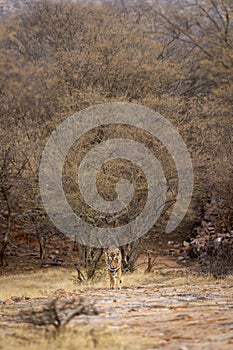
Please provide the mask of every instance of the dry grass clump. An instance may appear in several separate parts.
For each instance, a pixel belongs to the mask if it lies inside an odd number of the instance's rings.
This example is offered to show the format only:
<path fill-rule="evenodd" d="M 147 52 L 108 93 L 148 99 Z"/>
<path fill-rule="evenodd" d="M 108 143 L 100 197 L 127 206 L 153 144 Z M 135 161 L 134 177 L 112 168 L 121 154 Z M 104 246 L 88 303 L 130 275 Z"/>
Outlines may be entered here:
<path fill-rule="evenodd" d="M 58 269 L 50 269 L 52 270 L 41 271 L 34 273 L 22 273 L 15 275 L 0 276 L 1 282 L 0 298 L 4 299 L 14 295 L 25 297 L 34 297 L 47 296 L 54 292 L 57 289 L 61 288 L 70 291 L 74 290 L 74 284 L 72 280 L 72 276 L 74 275 L 71 271 L 67 273 L 67 271 Z"/>
<path fill-rule="evenodd" d="M 89 280 L 78 284 L 76 273 L 74 270 L 52 269 L 51 270 L 41 271 L 34 273 L 27 273 L 15 275 L 0 276 L 1 282 L 0 299 L 6 299 L 12 296 L 28 297 L 32 298 L 41 297 L 47 297 L 53 295 L 55 291 L 62 289 L 68 292 L 74 292 L 78 290 L 103 289 L 108 289 L 109 285 L 108 277 L 105 270 L 98 272 L 93 280 Z M 172 285 L 197 284 L 220 283 L 224 280 L 214 278 L 214 277 L 208 275 L 204 276 L 195 274 L 190 271 L 190 269 L 180 268 L 155 269 L 153 272 L 145 273 L 143 268 L 139 268 L 133 273 L 123 275 L 123 288 L 132 287 L 136 287 L 151 283 L 167 285 Z"/>
<path fill-rule="evenodd" d="M 91 280 L 80 283 L 77 282 L 77 274 L 75 270 L 69 269 L 53 269 L 49 270 L 42 270 L 38 272 L 31 272 L 14 275 L 0 276 L 1 282 L 0 299 L 4 299 L 8 298 L 13 295 L 24 297 L 33 297 L 33 298 L 52 295 L 55 291 L 59 289 L 63 289 L 69 292 L 72 292 L 76 290 L 94 289 L 101 288 L 108 288 L 108 280 L 106 271 L 101 271 L 96 273 L 95 277 Z"/>
<path fill-rule="evenodd" d="M 127 350 L 125 349 L 134 350 L 141 349 L 145 339 L 138 337 L 137 341 L 136 339 L 126 335 L 122 336 L 114 334 L 114 332 L 102 327 L 92 328 L 94 327 L 86 326 L 82 331 L 72 328 L 68 328 L 54 339 L 53 337 L 46 337 L 43 330 L 39 329 L 34 329 L 21 325 L 18 329 L 14 329 L 14 334 L 4 335 L 4 338 L 0 333 L 0 340 L 4 350 L 14 350 L 12 349 L 23 350 L 29 346 L 30 346 L 30 350 L 39 350 L 44 349 L 55 350 L 59 349 L 80 350 L 90 350 L 94 349 L 101 350 L 110 348 L 113 350 Z"/>

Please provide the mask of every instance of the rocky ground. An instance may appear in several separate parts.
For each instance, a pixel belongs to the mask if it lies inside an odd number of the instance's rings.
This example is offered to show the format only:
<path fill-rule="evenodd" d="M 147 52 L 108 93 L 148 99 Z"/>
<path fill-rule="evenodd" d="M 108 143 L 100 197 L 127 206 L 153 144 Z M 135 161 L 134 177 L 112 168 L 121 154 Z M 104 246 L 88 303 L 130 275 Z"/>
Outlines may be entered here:
<path fill-rule="evenodd" d="M 135 346 L 118 347 L 121 349 L 137 349 L 200 350 L 214 349 L 223 350 L 232 349 L 233 345 L 233 282 L 229 277 L 226 283 L 218 280 L 218 283 L 189 283 L 187 274 L 187 284 L 176 285 L 172 282 L 143 284 L 137 287 L 124 287 L 119 291 L 112 291 L 105 288 L 96 288 L 69 292 L 63 289 L 58 289 L 48 298 L 43 297 L 35 298 L 12 297 L 8 299 L 0 301 L 0 337 L 11 337 L 17 334 L 18 319 L 16 315 L 27 310 L 35 310 L 47 304 L 56 297 L 60 302 L 84 298 L 88 304 L 93 304 L 98 313 L 93 315 L 81 315 L 72 319 L 68 327 L 82 329 L 88 328 L 97 333 L 103 329 L 121 338 L 128 337 L 135 340 Z M 0 344 L 0 349 L 12 349 L 6 345 L 3 348 Z"/>
<path fill-rule="evenodd" d="M 104 325 L 113 329 L 121 334 L 138 336 L 140 335 L 145 338 L 145 344 L 144 348 L 149 349 L 157 348 L 174 349 L 223 349 L 232 349 L 233 343 L 233 286 L 213 285 L 168 287 L 153 284 L 142 287 L 134 288 L 126 288 L 121 291 L 114 292 L 101 290 L 85 292 L 85 296 L 96 299 L 96 306 L 100 313 L 99 315 L 90 317 L 90 321 L 93 326 Z M 82 322 L 79 318 L 77 322 Z"/>

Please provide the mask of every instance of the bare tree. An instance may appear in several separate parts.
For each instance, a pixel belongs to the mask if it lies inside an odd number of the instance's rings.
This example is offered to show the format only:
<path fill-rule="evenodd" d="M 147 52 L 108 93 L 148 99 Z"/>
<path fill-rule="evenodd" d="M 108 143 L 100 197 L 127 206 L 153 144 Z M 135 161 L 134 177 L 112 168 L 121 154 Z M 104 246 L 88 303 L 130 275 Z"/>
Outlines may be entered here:
<path fill-rule="evenodd" d="M 4 265 L 4 256 L 8 241 L 11 229 L 12 221 L 12 207 L 15 203 L 12 203 L 14 195 L 15 185 L 20 179 L 27 163 L 27 159 L 17 157 L 14 151 L 12 143 L 8 143 L 8 147 L 6 149 L 2 148 L 0 155 L 0 194 L 3 200 L 1 207 L 3 222 L 5 226 L 5 230 L 3 233 L 3 239 L 1 243 L 0 254 L 0 266 Z M 4 137 L 2 140 L 4 141 Z"/>

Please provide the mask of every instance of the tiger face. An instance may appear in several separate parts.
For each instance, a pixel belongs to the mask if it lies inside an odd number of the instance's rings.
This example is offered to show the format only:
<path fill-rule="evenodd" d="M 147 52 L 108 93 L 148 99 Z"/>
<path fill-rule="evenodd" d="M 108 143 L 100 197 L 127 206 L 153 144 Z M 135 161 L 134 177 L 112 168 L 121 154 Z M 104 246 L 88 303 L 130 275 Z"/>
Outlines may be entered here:
<path fill-rule="evenodd" d="M 117 248 L 108 248 L 108 249 L 105 253 L 105 260 L 108 270 L 108 272 L 110 280 L 110 289 L 121 289 L 120 283 L 121 284 L 122 283 L 121 279 L 122 271 L 122 256 L 120 250 Z"/>

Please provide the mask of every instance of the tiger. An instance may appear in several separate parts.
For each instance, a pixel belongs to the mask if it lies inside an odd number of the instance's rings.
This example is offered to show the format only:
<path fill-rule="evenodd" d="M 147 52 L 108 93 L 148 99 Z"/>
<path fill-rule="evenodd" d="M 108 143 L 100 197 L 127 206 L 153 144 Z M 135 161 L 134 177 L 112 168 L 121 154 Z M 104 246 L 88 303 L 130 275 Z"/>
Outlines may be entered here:
<path fill-rule="evenodd" d="M 105 260 L 108 270 L 109 277 L 110 281 L 110 289 L 121 289 L 121 285 L 122 281 L 121 279 L 122 271 L 122 258 L 121 251 L 117 248 L 108 248 L 105 252 Z"/>

